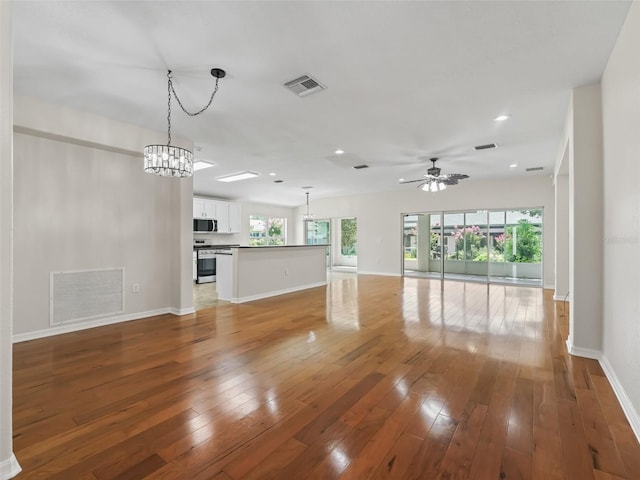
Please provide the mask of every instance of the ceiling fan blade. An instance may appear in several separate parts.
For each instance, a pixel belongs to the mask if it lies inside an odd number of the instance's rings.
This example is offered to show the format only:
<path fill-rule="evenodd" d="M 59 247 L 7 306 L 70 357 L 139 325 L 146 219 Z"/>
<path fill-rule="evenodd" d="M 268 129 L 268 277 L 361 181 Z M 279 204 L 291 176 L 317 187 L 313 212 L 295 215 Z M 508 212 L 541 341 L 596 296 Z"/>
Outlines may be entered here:
<path fill-rule="evenodd" d="M 469 177 L 468 175 L 460 174 L 443 174 L 438 177 L 438 179 L 442 181 L 455 180 L 461 180 Z"/>
<path fill-rule="evenodd" d="M 422 179 L 414 180 L 404 181 L 398 183 L 402 184 L 405 184 L 419 182 L 424 182 L 426 181 L 423 177 Z"/>
<path fill-rule="evenodd" d="M 452 178 L 441 179 L 441 183 L 443 183 L 446 185 L 454 185 L 458 184 L 458 179 Z"/>

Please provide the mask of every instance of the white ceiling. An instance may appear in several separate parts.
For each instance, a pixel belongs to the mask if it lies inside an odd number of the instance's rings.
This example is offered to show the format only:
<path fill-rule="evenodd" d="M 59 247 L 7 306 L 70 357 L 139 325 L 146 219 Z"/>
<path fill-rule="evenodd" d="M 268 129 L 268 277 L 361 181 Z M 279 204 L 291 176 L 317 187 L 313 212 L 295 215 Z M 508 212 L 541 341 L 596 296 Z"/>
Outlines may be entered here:
<path fill-rule="evenodd" d="M 416 188 L 398 183 L 399 178 L 415 179 L 426 173 L 428 157 L 438 156 L 443 173 L 465 173 L 473 180 L 521 175 L 551 175 L 572 87 L 598 82 L 628 10 L 630 1 L 465 1 L 385 2 L 291 1 L 287 2 L 211 1 L 19 1 L 14 1 L 14 82 L 16 94 L 33 96 L 157 130 L 166 130 L 167 70 L 172 69 L 176 89 L 187 107 L 196 110 L 205 105 L 214 84 L 208 70 L 219 66 L 228 72 L 210 109 L 199 117 L 187 117 L 173 104 L 172 132 L 191 139 L 202 149 L 195 156 L 215 162 L 216 166 L 194 174 L 194 193 L 210 196 L 294 206 L 305 203 L 304 186 L 313 186 L 310 198 Z M 307 72 L 329 88 L 300 99 L 281 85 Z M 215 177 L 245 170 L 260 172 L 259 178 L 228 184 L 216 181 Z M 500 148 L 476 153 L 473 145 L 496 142 Z M 512 116 L 501 124 L 492 119 L 503 112 Z M 543 166 L 543 172 L 526 173 L 524 168 Z M 370 164 L 370 169 L 353 170 L 355 164 Z M 340 157 L 332 153 L 339 148 L 348 152 Z"/>

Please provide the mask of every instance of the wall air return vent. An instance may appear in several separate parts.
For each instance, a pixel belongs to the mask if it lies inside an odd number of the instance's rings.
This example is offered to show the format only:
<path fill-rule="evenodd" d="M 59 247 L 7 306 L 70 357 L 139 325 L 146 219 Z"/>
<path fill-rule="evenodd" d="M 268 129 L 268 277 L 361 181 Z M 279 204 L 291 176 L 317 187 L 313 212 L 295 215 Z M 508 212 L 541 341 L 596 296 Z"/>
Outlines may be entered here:
<path fill-rule="evenodd" d="M 478 151 L 483 150 L 496 148 L 498 146 L 494 143 L 489 143 L 491 144 L 479 145 L 474 147 L 474 150 Z"/>
<path fill-rule="evenodd" d="M 124 268 L 114 268 L 97 270 L 79 271 L 50 272 L 50 325 L 58 325 L 73 322 L 77 322 L 124 313 Z"/>
<path fill-rule="evenodd" d="M 307 96 L 313 93 L 326 89 L 326 86 L 322 85 L 320 82 L 308 75 L 304 75 L 293 80 L 287 82 L 283 85 L 298 96 L 302 97 Z"/>
<path fill-rule="evenodd" d="M 527 173 L 528 172 L 541 171 L 543 170 L 543 167 L 533 167 L 531 168 L 526 168 Z"/>

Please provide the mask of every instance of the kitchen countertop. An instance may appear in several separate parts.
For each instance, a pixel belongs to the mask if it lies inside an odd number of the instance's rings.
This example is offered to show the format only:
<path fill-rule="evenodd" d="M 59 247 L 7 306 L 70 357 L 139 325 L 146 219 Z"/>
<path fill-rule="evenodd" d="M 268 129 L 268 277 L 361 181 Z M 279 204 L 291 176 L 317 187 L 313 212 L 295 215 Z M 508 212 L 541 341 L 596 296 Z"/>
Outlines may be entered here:
<path fill-rule="evenodd" d="M 239 247 L 239 245 L 237 244 L 233 244 L 229 245 L 194 245 L 193 248 L 194 250 L 207 249 L 226 249 L 234 247 Z"/>
<path fill-rule="evenodd" d="M 298 245 L 279 245 L 257 246 L 235 246 L 232 248 L 249 249 L 264 249 L 281 248 L 285 248 L 308 247 L 326 247 L 330 245 L 328 244 L 309 245 L 305 244 L 300 244 Z"/>

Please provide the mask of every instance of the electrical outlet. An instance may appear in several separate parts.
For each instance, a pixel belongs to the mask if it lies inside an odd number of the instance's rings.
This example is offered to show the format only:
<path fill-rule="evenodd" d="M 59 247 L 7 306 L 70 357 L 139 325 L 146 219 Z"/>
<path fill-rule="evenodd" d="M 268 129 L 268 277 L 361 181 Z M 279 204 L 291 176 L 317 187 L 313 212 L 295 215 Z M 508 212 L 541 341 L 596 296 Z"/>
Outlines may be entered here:
<path fill-rule="evenodd" d="M 140 284 L 136 283 L 134 283 L 132 287 L 133 294 L 134 293 L 139 293 L 140 291 Z"/>

